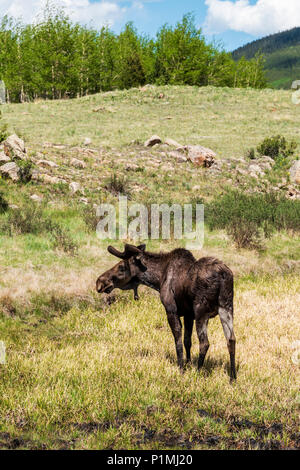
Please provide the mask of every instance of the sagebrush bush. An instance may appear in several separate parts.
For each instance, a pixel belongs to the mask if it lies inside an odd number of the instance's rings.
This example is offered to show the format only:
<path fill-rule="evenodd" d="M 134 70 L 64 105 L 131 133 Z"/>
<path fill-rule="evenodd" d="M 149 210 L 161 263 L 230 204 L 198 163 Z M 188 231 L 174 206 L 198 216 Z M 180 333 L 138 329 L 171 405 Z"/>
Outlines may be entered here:
<path fill-rule="evenodd" d="M 297 143 L 294 141 L 288 142 L 284 136 L 278 135 L 273 137 L 265 138 L 257 148 L 258 153 L 262 156 L 267 155 L 275 160 L 280 157 L 284 158 L 288 158 L 289 156 L 293 155 L 297 147 Z"/>
<path fill-rule="evenodd" d="M 26 160 L 24 161 L 19 161 L 18 164 L 19 170 L 19 174 L 20 182 L 25 184 L 31 181 L 32 177 L 32 170 L 34 166 L 32 162 L 30 160 Z"/>
<path fill-rule="evenodd" d="M 77 253 L 78 245 L 73 239 L 68 229 L 53 221 L 50 216 L 45 215 L 45 210 L 43 206 L 26 200 L 20 207 L 8 211 L 0 220 L 0 233 L 2 233 L 10 236 L 26 234 L 44 234 L 48 235 L 52 242 L 53 247 L 60 249 L 69 254 L 74 255 Z"/>
<path fill-rule="evenodd" d="M 114 195 L 117 195 L 119 194 L 126 195 L 129 199 L 130 195 L 130 191 L 128 187 L 128 182 L 126 178 L 117 176 L 115 173 L 111 176 L 109 183 L 105 186 L 105 190 L 106 189 Z"/>
<path fill-rule="evenodd" d="M 1 123 L 2 115 L 1 109 L 0 111 L 0 143 L 4 141 L 7 137 L 8 135 L 7 128 L 7 124 L 5 123 Z"/>
<path fill-rule="evenodd" d="M 215 199 L 205 206 L 205 221 L 210 229 L 225 229 L 237 245 L 240 247 L 258 248 L 262 246 L 262 237 L 269 238 L 276 229 L 278 231 L 286 229 L 296 232 L 300 232 L 300 200 L 292 201 L 274 193 L 261 194 L 249 194 L 236 190 L 229 190 L 229 191 Z"/>
<path fill-rule="evenodd" d="M 1 214 L 7 211 L 9 206 L 8 203 L 5 198 L 2 191 L 0 191 L 0 214 Z"/>
<path fill-rule="evenodd" d="M 85 205 L 82 209 L 81 211 L 82 217 L 85 223 L 88 232 L 95 232 L 99 221 L 99 217 L 97 216 L 96 209 L 91 205 Z"/>

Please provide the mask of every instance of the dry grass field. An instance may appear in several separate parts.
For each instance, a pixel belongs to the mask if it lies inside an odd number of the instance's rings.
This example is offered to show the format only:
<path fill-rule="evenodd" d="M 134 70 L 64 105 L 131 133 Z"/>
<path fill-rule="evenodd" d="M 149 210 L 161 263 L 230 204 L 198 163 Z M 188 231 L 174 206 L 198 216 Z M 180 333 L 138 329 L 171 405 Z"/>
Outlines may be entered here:
<path fill-rule="evenodd" d="M 33 193 L 42 197 L 44 214 L 67 229 L 77 248 L 75 255 L 68 250 L 68 237 L 57 247 L 47 231 L 7 234 L 1 231 L 1 224 L 7 215 L 0 215 L 0 340 L 6 344 L 6 364 L 0 364 L 0 448 L 37 449 L 276 449 L 299 448 L 299 366 L 296 359 L 299 348 L 300 262 L 299 234 L 289 230 L 277 231 L 264 242 L 264 250 L 237 249 L 225 230 L 206 230 L 203 250 L 193 253 L 198 257 L 209 255 L 218 257 L 230 266 L 235 276 L 235 332 L 237 339 L 237 382 L 229 384 L 227 346 L 218 316 L 209 322 L 210 347 L 203 370 L 197 373 L 198 340 L 193 332 L 192 364 L 181 375 L 177 367 L 174 343 L 158 294 L 145 287 L 140 288 L 140 301 L 134 302 L 132 292 L 115 291 L 108 296 L 99 296 L 95 290 L 95 282 L 99 274 L 114 264 L 117 260 L 107 253 L 106 246 L 86 224 L 85 214 L 93 204 L 101 202 L 117 203 L 117 196 L 106 189 L 112 174 L 117 174 L 134 202 L 209 201 L 223 193 L 229 185 L 261 188 L 276 184 L 277 174 L 268 174 L 264 182 L 234 174 L 234 166 L 217 177 L 189 163 L 180 164 L 161 154 L 166 148 L 145 149 L 142 143 L 153 134 L 175 139 L 181 143 L 199 144 L 212 148 L 219 158 L 243 157 L 248 147 L 256 147 L 265 136 L 281 134 L 300 143 L 299 108 L 291 103 L 290 92 L 178 87 L 151 87 L 144 90 L 117 91 L 71 101 L 41 102 L 1 106 L 2 112 L 11 133 L 15 132 L 24 138 L 30 156 L 35 163 L 42 157 L 55 161 L 59 167 L 44 172 L 63 179 L 64 183 L 51 184 L 35 180 L 23 185 L 0 179 L 0 190 L 8 202 L 21 207 Z M 149 251 L 168 251 L 183 243 L 163 240 L 147 242 Z M 82 193 L 70 194 L 67 183 L 78 180 L 84 189 Z M 86 163 L 84 170 L 70 167 L 70 159 L 75 156 Z M 89 149 L 82 147 L 85 136 L 92 139 Z M 61 144 L 61 149 L 51 146 L 46 143 Z M 88 205 L 81 203 L 82 196 L 87 197 Z"/>

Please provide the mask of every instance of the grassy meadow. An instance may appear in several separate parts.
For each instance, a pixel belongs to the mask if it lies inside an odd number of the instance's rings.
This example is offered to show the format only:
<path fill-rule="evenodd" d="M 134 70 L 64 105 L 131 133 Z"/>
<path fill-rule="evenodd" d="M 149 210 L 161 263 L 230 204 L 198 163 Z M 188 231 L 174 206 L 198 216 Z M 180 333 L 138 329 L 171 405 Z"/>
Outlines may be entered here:
<path fill-rule="evenodd" d="M 216 318 L 210 321 L 208 329 L 210 347 L 202 372 L 197 372 L 198 339 L 193 332 L 192 363 L 182 375 L 177 368 L 174 342 L 158 294 L 145 287 L 140 288 L 140 301 L 134 301 L 132 292 L 115 291 L 108 296 L 99 296 L 95 290 L 96 277 L 117 262 L 106 250 L 107 244 L 96 238 L 93 205 L 102 202 L 117 203 L 117 193 L 111 189 L 112 174 L 118 178 L 123 192 L 134 202 L 202 202 L 208 204 L 231 188 L 266 191 L 289 176 L 285 167 L 267 173 L 259 180 L 235 173 L 236 159 L 244 156 L 248 148 L 257 146 L 264 137 L 280 134 L 300 144 L 299 108 L 293 104 L 289 91 L 153 86 L 125 91 L 115 91 L 73 100 L 3 105 L 1 111 L 11 133 L 15 132 L 25 140 L 29 156 L 41 172 L 62 180 L 53 184 L 39 178 L 25 184 L 0 179 L 0 190 L 8 204 L 21 208 L 19 216 L 13 207 L 0 216 L 0 340 L 6 344 L 6 364 L 0 364 L 0 449 L 278 449 L 299 448 L 299 367 L 295 358 L 299 341 L 300 269 L 300 232 L 282 227 L 264 239 L 261 249 L 237 248 L 227 231 L 205 228 L 205 246 L 195 256 L 217 256 L 230 266 L 235 276 L 235 333 L 237 340 L 237 382 L 230 386 L 228 372 L 228 352 L 220 321 Z M 232 166 L 216 175 L 189 163 L 180 163 L 168 156 L 166 145 L 144 148 L 143 142 L 153 134 L 174 139 L 183 144 L 200 144 L 215 150 L 219 159 L 232 159 Z M 167 251 L 184 244 L 175 240 L 148 241 L 147 249 Z M 59 166 L 41 170 L 36 162 L 41 159 L 51 160 Z M 72 195 L 67 185 L 72 181 L 80 182 L 82 190 Z M 75 157 L 85 162 L 85 169 L 74 168 L 70 162 Z M 43 199 L 40 204 L 29 199 L 34 194 Z M 82 144 L 87 136 L 93 142 L 87 147 Z"/>

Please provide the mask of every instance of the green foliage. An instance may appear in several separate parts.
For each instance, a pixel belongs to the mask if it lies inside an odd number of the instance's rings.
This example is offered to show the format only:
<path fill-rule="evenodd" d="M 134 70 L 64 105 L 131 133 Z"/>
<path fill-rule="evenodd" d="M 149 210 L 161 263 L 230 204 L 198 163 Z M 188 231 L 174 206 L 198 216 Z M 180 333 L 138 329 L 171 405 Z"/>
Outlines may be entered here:
<path fill-rule="evenodd" d="M 251 160 L 255 159 L 255 149 L 253 148 L 251 148 L 247 150 L 246 153 L 246 158 Z"/>
<path fill-rule="evenodd" d="M 128 197 L 130 196 L 130 192 L 128 186 L 128 182 L 126 178 L 124 177 L 120 177 L 115 173 L 111 175 L 110 180 L 106 186 L 105 188 L 110 192 L 115 195 L 122 194 L 122 195 L 126 195 Z"/>
<path fill-rule="evenodd" d="M 249 60 L 259 53 L 263 53 L 265 58 L 265 67 L 266 77 L 270 85 L 275 88 L 282 88 L 289 89 L 293 81 L 299 79 L 300 73 L 300 27 L 291 30 L 268 36 L 262 39 L 250 43 L 234 51 L 232 55 L 235 60 L 240 60 L 243 56 Z"/>
<path fill-rule="evenodd" d="M 59 223 L 54 223 L 50 220 L 46 221 L 46 225 L 50 230 L 50 236 L 52 240 L 53 247 L 63 251 L 73 256 L 77 254 L 78 249 L 78 245 L 73 239 L 71 235 L 69 230 L 63 227 Z"/>
<path fill-rule="evenodd" d="M 4 141 L 6 139 L 8 135 L 7 130 L 7 124 L 3 123 L 1 123 L 2 115 L 1 109 L 0 111 L 0 143 Z"/>
<path fill-rule="evenodd" d="M 88 232 L 95 232 L 96 230 L 97 225 L 99 221 L 99 217 L 97 217 L 96 209 L 91 205 L 84 205 L 81 212 L 84 221 Z"/>
<path fill-rule="evenodd" d="M 8 206 L 9 207 L 7 202 L 4 196 L 2 191 L 0 191 L 0 214 L 2 214 L 8 210 Z"/>
<path fill-rule="evenodd" d="M 292 201 L 276 194 L 249 194 L 238 191 L 234 191 L 230 190 L 207 205 L 205 211 L 205 219 L 210 229 L 225 229 L 239 247 L 258 248 L 262 246 L 261 242 L 263 236 L 269 238 L 275 230 L 281 230 L 288 229 L 296 232 L 300 232 L 300 201 Z"/>
<path fill-rule="evenodd" d="M 261 144 L 257 148 L 258 153 L 261 155 L 265 155 L 269 156 L 275 160 L 281 157 L 281 159 L 285 159 L 294 154 L 298 144 L 294 141 L 288 142 L 284 136 L 278 135 L 269 138 L 265 138 Z"/>
<path fill-rule="evenodd" d="M 16 102 L 30 101 L 37 98 L 56 99 L 81 96 L 117 88 L 121 89 L 140 86 L 149 83 L 252 87 L 260 87 L 264 85 L 262 60 L 258 58 L 236 64 L 230 54 L 215 45 L 207 43 L 200 30 L 195 25 L 195 18 L 189 14 L 174 26 L 164 25 L 159 31 L 155 39 L 139 35 L 132 23 L 128 23 L 118 36 L 104 26 L 100 31 L 73 23 L 64 11 L 47 4 L 43 17 L 36 24 L 24 25 L 5 16 L 0 23 L 0 75 L 6 84 L 8 100 Z"/>
<path fill-rule="evenodd" d="M 25 160 L 23 161 L 18 161 L 19 173 L 20 182 L 25 184 L 31 181 L 32 177 L 32 170 L 34 165 L 33 164 L 30 160 Z"/>
<path fill-rule="evenodd" d="M 50 217 L 45 214 L 45 209 L 42 205 L 31 202 L 33 201 L 26 200 L 20 207 L 9 210 L 5 209 L 8 213 L 0 218 L 0 233 L 12 236 L 26 234 L 48 234 L 54 248 L 57 248 L 69 254 L 74 255 L 77 253 L 78 245 L 72 238 L 68 229 L 62 226 L 58 223 L 54 221 Z M 5 208 L 5 200 L 3 203 Z"/>

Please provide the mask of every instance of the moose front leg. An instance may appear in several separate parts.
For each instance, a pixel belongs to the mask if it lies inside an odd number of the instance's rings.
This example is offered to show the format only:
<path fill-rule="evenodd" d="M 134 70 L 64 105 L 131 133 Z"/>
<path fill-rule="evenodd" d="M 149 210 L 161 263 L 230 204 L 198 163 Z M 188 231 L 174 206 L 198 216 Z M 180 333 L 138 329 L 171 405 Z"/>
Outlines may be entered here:
<path fill-rule="evenodd" d="M 134 286 L 133 291 L 134 289 L 134 300 L 137 300 L 135 301 L 139 300 L 138 290 L 138 286 L 136 286 L 138 285 Z"/>

